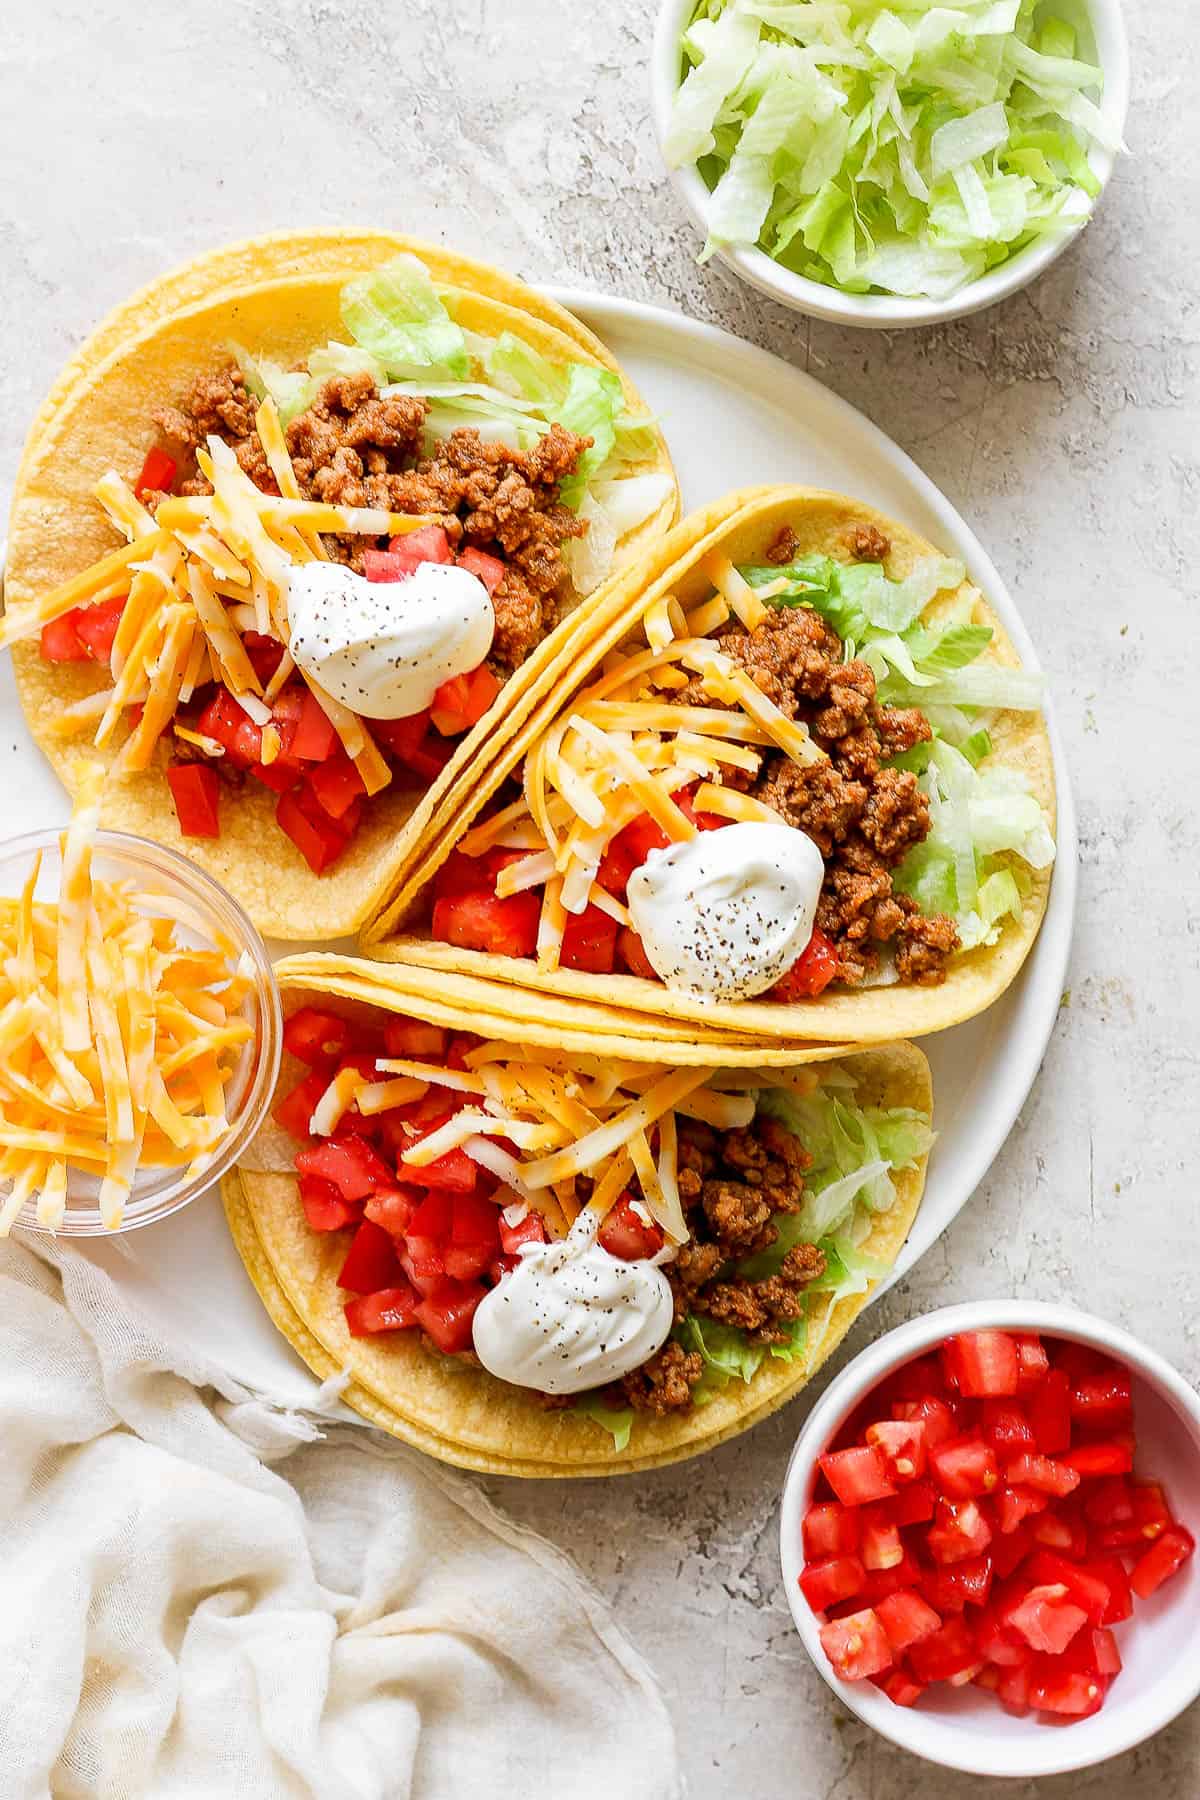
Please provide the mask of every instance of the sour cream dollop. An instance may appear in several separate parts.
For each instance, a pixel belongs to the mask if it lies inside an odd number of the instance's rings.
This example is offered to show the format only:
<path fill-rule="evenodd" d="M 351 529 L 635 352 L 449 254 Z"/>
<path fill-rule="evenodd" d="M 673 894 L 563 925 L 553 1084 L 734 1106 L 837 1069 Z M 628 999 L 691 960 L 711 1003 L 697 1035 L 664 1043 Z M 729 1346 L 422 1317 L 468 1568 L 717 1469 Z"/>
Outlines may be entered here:
<path fill-rule="evenodd" d="M 628 880 L 628 907 L 650 963 L 668 986 L 711 1000 L 739 1000 L 759 994 L 774 985 L 802 952 L 811 937 L 825 862 L 815 843 L 802 831 L 781 823 L 743 820 L 652 852 Z"/>
<path fill-rule="evenodd" d="M 640 1366 L 664 1344 L 673 1323 L 673 1299 L 663 1272 L 647 1260 L 627 1261 L 613 1256 L 594 1240 L 599 1220 L 586 1206 L 565 1239 L 524 1249 L 518 1266 L 481 1300 L 473 1318 L 473 1346 L 485 1368 L 504 1381 L 554 1394 L 576 1393 L 604 1385 Z"/>
<path fill-rule="evenodd" d="M 329 693 L 360 716 L 381 719 L 407 718 L 429 706 L 440 683 L 478 667 L 491 649 L 496 618 L 487 588 L 470 571 L 451 564 L 424 563 L 399 582 L 371 582 L 339 563 L 314 561 L 292 568 L 289 581 L 290 651 L 296 663 Z"/>

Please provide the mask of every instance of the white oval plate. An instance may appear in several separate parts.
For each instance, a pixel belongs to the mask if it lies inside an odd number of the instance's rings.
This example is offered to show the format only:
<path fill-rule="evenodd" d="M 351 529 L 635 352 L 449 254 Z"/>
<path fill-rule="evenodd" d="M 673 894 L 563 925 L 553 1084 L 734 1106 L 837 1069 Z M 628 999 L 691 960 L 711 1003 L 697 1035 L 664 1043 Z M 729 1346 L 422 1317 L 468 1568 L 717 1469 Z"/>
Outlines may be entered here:
<path fill-rule="evenodd" d="M 789 364 L 718 329 L 657 308 L 574 290 L 550 290 L 608 343 L 661 421 L 679 472 L 686 511 L 741 485 L 795 481 L 863 498 L 959 556 L 998 613 L 1027 666 L 1038 667 L 1034 646 L 997 572 L 964 521 L 909 457 L 850 405 Z M 923 1041 L 933 1069 L 938 1137 L 920 1215 L 890 1279 L 899 1280 L 943 1232 L 979 1184 L 1010 1130 L 1037 1074 L 1059 1006 L 1070 948 L 1077 879 L 1076 821 L 1059 736 L 1048 706 L 1058 791 L 1058 857 L 1045 919 L 1036 945 L 1018 979 L 998 1003 L 979 1018 Z M 209 1193 L 171 1220 L 110 1241 L 76 1242 L 80 1252 L 105 1267 L 164 1334 L 242 1381 L 298 1406 L 310 1402 L 318 1384 L 271 1324 L 232 1246 L 217 1193 Z M 11 722 L 13 743 L 4 809 L 4 836 L 67 819 L 66 795 L 22 727 L 7 656 L 0 660 L 0 717 Z"/>

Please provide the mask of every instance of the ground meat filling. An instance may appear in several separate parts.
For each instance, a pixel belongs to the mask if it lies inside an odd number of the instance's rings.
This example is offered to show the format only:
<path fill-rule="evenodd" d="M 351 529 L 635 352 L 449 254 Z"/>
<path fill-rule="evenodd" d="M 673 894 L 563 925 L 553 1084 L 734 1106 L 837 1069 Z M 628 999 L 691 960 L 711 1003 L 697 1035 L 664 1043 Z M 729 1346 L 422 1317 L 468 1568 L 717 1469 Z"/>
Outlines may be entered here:
<path fill-rule="evenodd" d="M 489 661 L 501 677 L 514 670 L 557 622 L 564 579 L 562 548 L 587 528 L 559 499 L 560 485 L 592 443 L 555 423 L 528 453 L 482 441 L 475 430 L 458 430 L 421 455 L 428 403 L 418 395 L 382 396 L 367 373 L 326 381 L 309 407 L 286 428 L 287 445 L 303 497 L 328 503 L 436 515 L 455 550 L 467 544 L 501 558 L 506 570 L 492 597 L 497 627 Z M 278 492 L 254 424 L 258 404 L 237 368 L 198 377 L 181 406 L 159 409 L 153 416 L 163 433 L 190 456 L 211 434 L 230 444 L 240 465 L 262 491 Z M 334 554 L 360 570 L 366 539 L 329 537 L 325 540 Z M 210 484 L 193 468 L 178 490 L 186 494 L 208 493 Z M 161 495 L 146 498 L 152 512 Z"/>
<path fill-rule="evenodd" d="M 778 1273 L 755 1281 L 737 1276 L 736 1264 L 746 1257 L 770 1248 L 778 1239 L 778 1217 L 799 1211 L 809 1157 L 795 1137 L 770 1117 L 758 1116 L 749 1128 L 718 1133 L 700 1122 L 679 1120 L 678 1183 L 691 1237 L 664 1270 L 673 1292 L 677 1325 L 693 1313 L 743 1330 L 753 1344 L 768 1345 L 789 1342 L 796 1321 L 804 1314 L 804 1290 L 826 1270 L 826 1258 L 818 1246 L 801 1242 L 788 1249 Z M 661 1415 L 688 1407 L 704 1369 L 701 1356 L 671 1339 L 653 1358 L 620 1381 L 613 1402 Z"/>
<path fill-rule="evenodd" d="M 790 718 L 805 723 L 830 760 L 802 768 L 778 751 L 766 750 L 757 779 L 737 783 L 815 841 L 827 865 L 815 923 L 832 941 L 839 957 L 838 979 L 856 985 L 878 968 L 881 947 L 890 945 L 898 978 L 921 985 L 938 985 L 959 942 L 955 924 L 947 915 L 924 917 L 911 897 L 893 892 L 892 874 L 910 850 L 926 838 L 930 828 L 929 806 L 914 774 L 882 765 L 932 735 L 922 711 L 879 704 L 872 669 L 860 660 L 844 661 L 841 639 L 815 612 L 801 607 L 774 608 L 751 632 L 734 625 L 719 638 L 721 649 L 744 667 L 761 690 Z M 880 561 L 891 546 L 876 528 L 861 525 L 848 534 L 847 546 L 857 556 Z M 767 553 L 772 562 L 790 562 L 799 545 L 787 527 Z M 673 697 L 690 704 L 714 705 L 697 676 Z"/>

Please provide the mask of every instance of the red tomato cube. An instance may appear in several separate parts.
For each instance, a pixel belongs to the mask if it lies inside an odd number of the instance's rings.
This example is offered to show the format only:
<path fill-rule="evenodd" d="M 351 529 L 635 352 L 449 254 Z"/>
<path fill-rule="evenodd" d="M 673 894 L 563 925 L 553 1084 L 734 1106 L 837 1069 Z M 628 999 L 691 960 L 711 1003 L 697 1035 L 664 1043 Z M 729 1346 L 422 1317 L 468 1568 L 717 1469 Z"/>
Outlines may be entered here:
<path fill-rule="evenodd" d="M 1005 1331 L 989 1329 L 960 1334 L 947 1340 L 942 1351 L 950 1384 L 964 1397 L 977 1397 L 1015 1395 L 1018 1388 L 1018 1354 L 1015 1339 Z"/>
<path fill-rule="evenodd" d="M 1038 1449 L 1045 1456 L 1060 1455 L 1069 1448 L 1071 1439 L 1071 1390 L 1067 1375 L 1060 1368 L 1050 1370 L 1027 1400 L 1027 1411 Z"/>
<path fill-rule="evenodd" d="M 931 1520 L 934 1512 L 935 1496 L 931 1483 L 926 1480 L 919 1480 L 905 1484 L 893 1500 L 887 1503 L 887 1510 L 893 1522 L 902 1527 Z"/>
<path fill-rule="evenodd" d="M 894 1418 L 911 1422 L 922 1422 L 924 1429 L 924 1437 L 927 1453 L 931 1453 L 938 1445 L 958 1435 L 959 1427 L 954 1413 L 945 1400 L 933 1395 L 929 1395 L 921 1399 L 896 1402 L 892 1409 Z"/>
<path fill-rule="evenodd" d="M 877 1602 L 875 1609 L 893 1651 L 899 1653 L 932 1634 L 940 1628 L 942 1620 L 914 1589 L 905 1589 L 888 1596 Z"/>
<path fill-rule="evenodd" d="M 993 1496 L 996 1518 L 1000 1533 L 1006 1535 L 1017 1530 L 1023 1521 L 1044 1511 L 1049 1503 L 1048 1495 L 1034 1490 L 1004 1485 Z"/>
<path fill-rule="evenodd" d="M 344 1310 L 351 1336 L 360 1337 L 382 1332 L 409 1328 L 416 1324 L 417 1295 L 409 1284 L 403 1283 L 393 1287 L 364 1295 L 346 1304 Z"/>
<path fill-rule="evenodd" d="M 956 1438 L 940 1445 L 930 1453 L 930 1467 L 935 1484 L 947 1498 L 956 1499 L 990 1494 L 999 1484 L 999 1473 L 994 1450 L 980 1438 L 972 1436 Z"/>
<path fill-rule="evenodd" d="M 910 1482 L 922 1474 L 926 1466 L 925 1427 L 923 1420 L 890 1420 L 877 1422 L 866 1428 L 866 1441 L 880 1453 L 890 1480 L 899 1485 Z"/>
<path fill-rule="evenodd" d="M 541 902 L 536 891 L 527 890 L 502 899 L 482 891 L 436 899 L 433 906 L 431 928 L 434 939 L 464 948 L 520 958 L 532 956 L 536 948 Z"/>
<path fill-rule="evenodd" d="M 857 1505 L 894 1495 L 897 1489 L 888 1477 L 881 1455 L 868 1444 L 827 1453 L 819 1458 L 819 1466 L 838 1498 L 846 1505 Z"/>
<path fill-rule="evenodd" d="M 1045 1455 L 1023 1454 L 1009 1461 L 1005 1473 L 1006 1484 L 1026 1486 L 1058 1498 L 1064 1497 L 1080 1485 L 1080 1477 L 1077 1471 L 1066 1463 L 1055 1461 Z"/>
<path fill-rule="evenodd" d="M 181 833 L 185 836 L 215 839 L 220 837 L 219 806 L 220 781 L 215 769 L 205 763 L 171 763 L 167 769 L 167 779 Z"/>
<path fill-rule="evenodd" d="M 985 1605 L 990 1594 L 993 1580 L 993 1561 L 990 1555 L 930 1568 L 923 1581 L 923 1591 L 931 1606 L 944 1616 L 961 1613 L 968 1604 L 979 1607 Z"/>
<path fill-rule="evenodd" d="M 1112 1365 L 1105 1370 L 1079 1376 L 1072 1388 L 1070 1402 L 1072 1417 L 1087 1428 L 1112 1429 L 1127 1424 L 1132 1413 L 1132 1396 L 1131 1379 L 1128 1370 Z"/>
<path fill-rule="evenodd" d="M 834 1556 L 808 1563 L 799 1579 L 799 1584 L 813 1610 L 818 1613 L 861 1592 L 865 1581 L 865 1569 L 860 1559 L 852 1554 L 844 1556 Z"/>
<path fill-rule="evenodd" d="M 904 1669 L 894 1669 L 882 1675 L 870 1678 L 896 1705 L 907 1707 L 914 1706 L 926 1689 L 917 1682 Z"/>
<path fill-rule="evenodd" d="M 272 1116 L 279 1125 L 292 1136 L 300 1139 L 309 1138 L 311 1117 L 328 1084 L 329 1076 L 325 1070 L 315 1069 L 290 1091 L 272 1110 Z"/>
<path fill-rule="evenodd" d="M 844 1681 L 860 1680 L 881 1672 L 893 1663 L 893 1654 L 882 1625 L 873 1609 L 865 1609 L 840 1620 L 827 1622 L 820 1627 L 820 1641 L 836 1675 Z"/>
<path fill-rule="evenodd" d="M 893 1568 L 900 1564 L 904 1556 L 904 1548 L 898 1527 L 894 1523 L 871 1519 L 864 1521 L 860 1553 L 865 1568 L 878 1571 Z"/>
<path fill-rule="evenodd" d="M 1028 1703 L 1037 1710 L 1070 1717 L 1083 1717 L 1095 1713 L 1103 1703 L 1105 1684 L 1099 1676 L 1064 1670 L 1048 1659 L 1037 1662 L 1030 1674 L 1028 1688 Z"/>
<path fill-rule="evenodd" d="M 1161 1533 L 1135 1565 L 1130 1576 L 1130 1585 L 1133 1592 L 1139 1599 L 1147 1599 L 1167 1580 L 1176 1574 L 1195 1552 L 1195 1542 L 1190 1532 L 1176 1523 Z"/>
<path fill-rule="evenodd" d="M 951 1680 L 975 1669 L 980 1659 L 973 1636 L 961 1617 L 956 1616 L 945 1622 L 939 1630 L 911 1646 L 907 1656 L 915 1678 L 925 1684 L 940 1680 Z"/>
<path fill-rule="evenodd" d="M 364 1208 L 365 1216 L 397 1238 L 404 1239 L 413 1217 L 425 1196 L 418 1190 L 398 1184 L 377 1189 L 367 1201 Z"/>
<path fill-rule="evenodd" d="M 349 1021 L 340 1015 L 313 1006 L 304 1006 L 291 1015 L 284 1025 L 284 1047 L 287 1052 L 310 1066 L 328 1059 L 338 1060 L 347 1055 L 355 1043 L 354 1031 Z"/>
<path fill-rule="evenodd" d="M 981 1427 L 983 1435 L 1000 1457 L 1004 1458 L 1037 1448 L 1034 1432 L 1022 1407 L 1007 1399 L 988 1398 L 984 1401 L 981 1416 Z"/>
<path fill-rule="evenodd" d="M 447 1354 L 455 1354 L 470 1347 L 472 1340 L 472 1322 L 475 1310 L 486 1292 L 482 1285 L 462 1282 L 448 1283 L 447 1288 L 455 1291 L 423 1298 L 416 1308 L 416 1320 L 438 1348 Z"/>
<path fill-rule="evenodd" d="M 1049 1370 L 1049 1356 L 1037 1333 L 1010 1333 L 1016 1345 L 1018 1360 L 1018 1392 L 1024 1395 L 1039 1384 Z"/>
<path fill-rule="evenodd" d="M 295 1164 L 300 1173 L 320 1176 L 336 1186 L 344 1199 L 352 1201 L 364 1199 L 377 1188 L 391 1183 L 391 1172 L 366 1141 L 348 1132 L 343 1137 L 327 1139 L 297 1153 Z"/>
<path fill-rule="evenodd" d="M 1003 1623 L 1020 1636 L 1035 1651 L 1056 1656 L 1064 1651 L 1075 1635 L 1087 1622 L 1087 1613 L 1070 1599 L 1067 1588 L 1062 1583 L 1032 1587 L 1016 1601 L 1002 1607 L 1000 1616 Z"/>
<path fill-rule="evenodd" d="M 1025 1572 L 1030 1582 L 1039 1585 L 1062 1585 L 1073 1603 L 1082 1608 L 1093 1626 L 1102 1625 L 1112 1597 L 1107 1585 L 1093 1566 L 1082 1566 L 1072 1562 L 1055 1552 L 1039 1548 L 1030 1558 Z"/>
<path fill-rule="evenodd" d="M 976 1502 L 970 1499 L 958 1500 L 939 1499 L 935 1511 L 935 1521 L 927 1534 L 927 1546 L 934 1561 L 943 1565 L 964 1561 L 981 1555 L 992 1541 L 991 1528 Z"/>
<path fill-rule="evenodd" d="M 396 1255 L 395 1240 L 383 1228 L 365 1218 L 358 1227 L 338 1277 L 338 1286 L 348 1291 L 363 1294 L 397 1286 L 401 1280 L 401 1269 Z"/>
<path fill-rule="evenodd" d="M 1108 1477 L 1132 1471 L 1133 1461 L 1132 1448 L 1128 1443 L 1110 1439 L 1076 1446 L 1065 1454 L 1064 1462 L 1082 1478 Z"/>
<path fill-rule="evenodd" d="M 310 1230 L 325 1232 L 340 1229 L 353 1222 L 358 1216 L 357 1206 L 344 1200 L 332 1183 L 315 1176 L 301 1176 L 299 1180 L 300 1198 Z"/>

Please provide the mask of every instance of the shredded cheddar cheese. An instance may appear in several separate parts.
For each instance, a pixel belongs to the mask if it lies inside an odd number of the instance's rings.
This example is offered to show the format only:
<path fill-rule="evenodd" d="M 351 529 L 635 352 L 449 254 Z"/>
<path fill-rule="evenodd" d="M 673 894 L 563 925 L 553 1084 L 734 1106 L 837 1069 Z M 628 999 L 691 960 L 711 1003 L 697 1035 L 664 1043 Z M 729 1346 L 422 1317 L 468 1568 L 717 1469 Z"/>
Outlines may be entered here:
<path fill-rule="evenodd" d="M 97 1205 L 105 1228 L 117 1229 L 141 1167 L 203 1169 L 227 1130 L 225 1093 L 253 1027 L 240 1013 L 249 984 L 223 940 L 197 947 L 176 937 L 176 923 L 153 895 L 137 892 L 131 883 L 100 879 L 93 869 L 99 771 L 85 775 L 82 803 L 64 837 L 58 902 L 50 905 L 35 901 L 41 858 L 36 861 L 17 901 L 0 902 L 0 1236 L 9 1232 L 27 1202 L 35 1201 L 38 1224 L 56 1231 L 66 1215 L 73 1177 L 89 1177 L 98 1184 Z"/>

